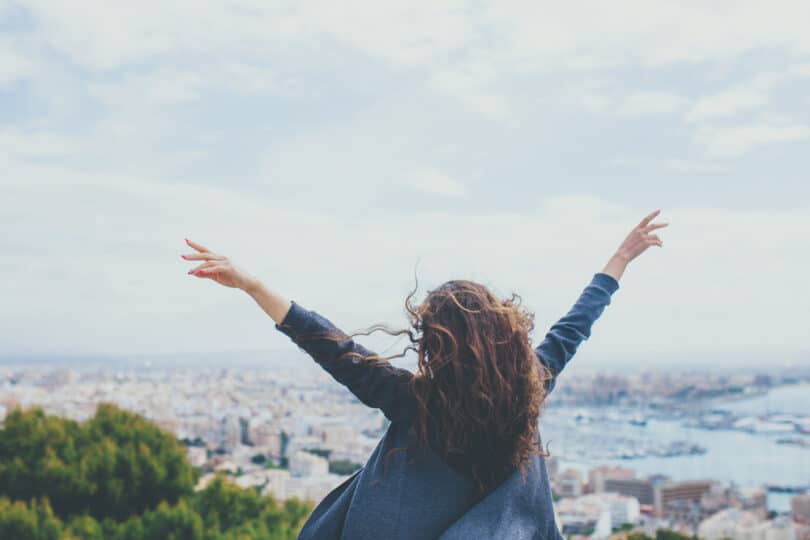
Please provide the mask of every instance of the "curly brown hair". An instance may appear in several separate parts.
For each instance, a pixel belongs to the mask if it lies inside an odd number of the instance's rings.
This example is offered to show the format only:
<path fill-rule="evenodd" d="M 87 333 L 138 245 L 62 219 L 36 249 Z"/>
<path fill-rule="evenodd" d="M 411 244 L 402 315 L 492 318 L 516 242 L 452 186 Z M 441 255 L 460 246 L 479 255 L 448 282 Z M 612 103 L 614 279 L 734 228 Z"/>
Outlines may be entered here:
<path fill-rule="evenodd" d="M 529 335 L 534 327 L 534 314 L 521 306 L 521 297 L 514 293 L 507 299 L 498 299 L 486 286 L 467 280 L 450 280 L 428 293 L 424 301 L 416 306 L 410 303 L 418 288 L 418 281 L 404 302 L 411 328 L 394 330 L 380 324 L 353 333 L 318 337 L 342 341 L 350 337 L 382 331 L 390 335 L 407 335 L 411 343 L 401 353 L 384 357 L 378 355 L 364 356 L 365 361 L 383 361 L 404 356 L 409 349 L 418 354 L 417 371 L 408 383 L 416 405 L 412 439 L 419 445 L 426 445 L 468 473 L 480 497 L 496 487 L 518 468 L 524 476 L 532 455 L 548 456 L 538 441 L 538 420 L 546 391 L 545 381 L 551 378 L 551 372 L 539 362 Z"/>
<path fill-rule="evenodd" d="M 545 395 L 544 379 L 550 378 L 550 373 L 538 360 L 528 335 L 534 329 L 534 315 L 521 307 L 521 297 L 513 293 L 509 299 L 500 300 L 481 284 L 466 280 L 451 280 L 430 292 L 422 304 L 415 308 L 405 301 L 412 325 L 417 332 L 418 373 L 411 381 L 412 392 L 417 402 L 416 429 L 420 443 L 436 442 L 440 453 L 465 463 L 480 494 L 497 486 L 516 469 L 524 471 L 532 454 L 545 455 L 537 440 L 538 420 Z"/>

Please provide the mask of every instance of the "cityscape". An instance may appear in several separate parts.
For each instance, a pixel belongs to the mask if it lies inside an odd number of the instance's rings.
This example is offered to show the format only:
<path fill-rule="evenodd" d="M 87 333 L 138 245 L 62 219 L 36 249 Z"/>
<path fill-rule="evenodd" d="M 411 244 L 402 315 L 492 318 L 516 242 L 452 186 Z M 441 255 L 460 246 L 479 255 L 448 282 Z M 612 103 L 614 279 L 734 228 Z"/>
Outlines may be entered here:
<path fill-rule="evenodd" d="M 564 535 L 598 537 L 637 532 L 654 535 L 656 530 L 667 529 L 711 540 L 734 538 L 773 540 L 807 540 L 810 536 L 810 394 L 810 371 L 799 368 L 772 373 L 645 371 L 631 374 L 567 373 L 545 403 L 540 421 L 541 435 L 550 452 L 545 462 L 552 482 L 558 524 Z M 140 362 L 110 365 L 7 364 L 0 366 L 0 420 L 15 408 L 41 407 L 46 413 L 83 422 L 93 416 L 99 403 L 112 403 L 150 419 L 185 445 L 188 459 L 201 472 L 196 489 L 202 489 L 218 476 L 227 476 L 235 484 L 282 500 L 296 498 L 316 503 L 364 464 L 388 426 L 380 411 L 368 408 L 305 358 L 271 362 L 266 366 L 166 366 Z M 774 465 L 758 466 L 747 461 L 746 446 L 756 455 L 766 454 Z"/>

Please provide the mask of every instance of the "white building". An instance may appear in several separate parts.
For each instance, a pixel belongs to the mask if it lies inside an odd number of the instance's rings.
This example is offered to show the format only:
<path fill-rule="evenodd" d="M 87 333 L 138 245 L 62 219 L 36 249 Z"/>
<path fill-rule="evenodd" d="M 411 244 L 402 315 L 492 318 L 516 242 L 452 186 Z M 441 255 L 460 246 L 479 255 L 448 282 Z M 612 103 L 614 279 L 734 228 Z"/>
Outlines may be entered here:
<path fill-rule="evenodd" d="M 613 524 L 608 506 L 602 501 L 589 496 L 571 498 L 563 498 L 555 504 L 559 528 L 564 535 L 590 534 L 592 538 L 607 538 L 611 533 Z"/>
<path fill-rule="evenodd" d="M 262 448 L 264 452 L 275 458 L 280 457 L 281 445 L 281 432 L 277 426 L 251 419 L 248 425 L 248 435 L 251 442 L 256 448 Z"/>
<path fill-rule="evenodd" d="M 187 447 L 187 454 L 190 464 L 195 467 L 202 467 L 206 463 L 207 459 L 207 451 L 205 447 Z"/>
<path fill-rule="evenodd" d="M 262 491 L 262 495 L 266 496 L 269 495 L 273 497 L 277 500 L 283 500 L 288 498 L 287 491 L 287 485 L 290 478 L 290 474 L 288 470 L 280 469 L 270 469 L 265 472 L 265 477 L 267 482 Z"/>
<path fill-rule="evenodd" d="M 219 446 L 228 452 L 232 452 L 241 442 L 241 427 L 239 417 L 233 414 L 228 414 L 222 418 L 220 423 L 217 441 Z"/>
<path fill-rule="evenodd" d="M 296 451 L 289 459 L 289 471 L 292 476 L 308 477 L 313 476 L 326 476 L 329 472 L 329 462 L 325 458 L 303 451 Z"/>
<path fill-rule="evenodd" d="M 290 476 L 285 483 L 285 492 L 286 498 L 295 497 L 304 500 L 309 500 L 317 504 L 331 491 L 347 478 L 343 476 L 331 474 L 327 475 L 308 477 L 298 477 Z"/>
<path fill-rule="evenodd" d="M 804 524 L 810 524 L 810 493 L 804 493 L 806 494 L 795 495 L 791 500 L 792 517 L 796 522 Z"/>
<path fill-rule="evenodd" d="M 742 509 L 753 513 L 764 519 L 767 515 L 767 494 L 766 490 L 760 487 L 745 487 L 737 490 L 733 495 L 733 504 Z"/>
<path fill-rule="evenodd" d="M 237 474 L 239 469 L 239 465 L 234 461 L 230 459 L 223 459 L 217 464 L 213 467 L 214 471 L 219 472 L 223 472 L 233 474 Z"/>
<path fill-rule="evenodd" d="M 263 471 L 257 471 L 239 476 L 231 480 L 237 485 L 242 488 L 253 488 L 263 486 L 267 482 L 267 478 Z"/>
<path fill-rule="evenodd" d="M 595 493 L 573 498 L 563 498 L 555 506 L 558 516 L 557 521 L 564 534 L 583 534 L 594 528 L 593 537 L 598 538 L 609 536 L 614 527 L 618 527 L 626 523 L 634 525 L 638 524 L 640 517 L 640 505 L 637 499 L 615 493 Z"/>
<path fill-rule="evenodd" d="M 639 522 L 640 516 L 640 506 L 639 502 L 636 498 L 622 495 L 617 493 L 600 493 L 598 494 L 588 495 L 596 500 L 600 500 L 609 510 L 613 527 L 618 527 L 626 523 L 635 525 Z"/>
<path fill-rule="evenodd" d="M 749 528 L 761 521 L 755 514 L 735 508 L 728 508 L 713 515 L 703 520 L 698 527 L 698 537 L 702 540 L 711 540 L 738 539 L 741 528 Z"/>
<path fill-rule="evenodd" d="M 581 473 L 574 469 L 567 469 L 557 476 L 554 486 L 555 488 L 555 493 L 562 497 L 577 497 L 583 494 L 583 481 Z"/>
<path fill-rule="evenodd" d="M 588 473 L 588 490 L 593 493 L 600 493 L 605 491 L 605 479 L 631 479 L 635 478 L 635 471 L 624 467 L 601 466 L 590 469 Z"/>
<path fill-rule="evenodd" d="M 797 537 L 795 524 L 787 517 L 781 516 L 776 519 L 760 523 L 756 528 L 756 536 L 752 537 L 752 540 L 796 540 Z"/>
<path fill-rule="evenodd" d="M 330 449 L 339 450 L 344 450 L 351 447 L 357 438 L 358 434 L 357 430 L 351 425 L 340 423 L 331 423 L 329 424 L 322 424 L 313 428 L 313 435 L 320 438 L 323 444 Z"/>
<path fill-rule="evenodd" d="M 300 450 L 311 449 L 326 449 L 323 444 L 321 437 L 312 435 L 296 435 L 291 437 L 286 448 L 286 454 L 288 457 L 296 453 Z"/>

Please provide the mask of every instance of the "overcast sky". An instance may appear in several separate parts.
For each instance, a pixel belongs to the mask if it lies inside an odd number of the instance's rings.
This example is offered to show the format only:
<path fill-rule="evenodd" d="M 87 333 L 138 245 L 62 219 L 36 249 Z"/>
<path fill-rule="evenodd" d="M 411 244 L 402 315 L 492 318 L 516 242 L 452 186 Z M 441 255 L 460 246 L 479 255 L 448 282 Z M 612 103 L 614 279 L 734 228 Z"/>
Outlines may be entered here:
<path fill-rule="evenodd" d="M 786 361 L 810 364 L 810 102 L 810 5 L 806 2 L 413 2 L 253 2 L 72 2 L 0 0 L 0 354 L 123 353 L 292 349 L 247 294 L 187 275 L 185 236 L 224 254 L 286 295 L 350 331 L 375 323 L 405 324 L 403 305 L 417 262 L 421 293 L 452 277 L 479 280 L 504 297 L 515 290 L 535 313 L 539 334 L 565 312 L 633 225 L 650 210 L 662 208 L 664 248 L 653 248 L 630 267 L 583 353 L 586 366 L 607 358 L 636 358 L 652 366 L 676 359 L 720 358 L 727 364 L 752 355 L 769 365 Z"/>

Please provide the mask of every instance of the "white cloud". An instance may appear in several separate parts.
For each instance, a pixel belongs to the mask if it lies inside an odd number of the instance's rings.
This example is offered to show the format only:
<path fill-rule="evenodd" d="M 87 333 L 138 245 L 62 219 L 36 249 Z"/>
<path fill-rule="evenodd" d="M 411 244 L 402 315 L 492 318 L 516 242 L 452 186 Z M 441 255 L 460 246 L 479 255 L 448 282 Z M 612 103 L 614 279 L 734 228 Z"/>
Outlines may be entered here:
<path fill-rule="evenodd" d="M 695 142 L 704 147 L 707 153 L 711 156 L 719 158 L 731 158 L 738 157 L 760 146 L 779 143 L 789 143 L 806 139 L 810 136 L 810 126 L 791 122 L 775 122 L 767 120 L 763 120 L 754 123 L 725 126 L 700 126 L 694 134 Z"/>
<path fill-rule="evenodd" d="M 421 291 L 458 276 L 481 281 L 503 295 L 516 290 L 537 314 L 538 334 L 562 315 L 630 228 L 649 210 L 582 194 L 538 201 L 537 211 L 460 214 L 415 211 L 382 219 L 291 210 L 274 205 L 271 199 L 228 189 L 187 184 L 165 184 L 142 178 L 54 174 L 48 167 L 20 172 L 16 183 L 0 186 L 0 215 L 4 216 L 2 307 L 0 314 L 4 351 L 139 353 L 261 348 L 284 344 L 264 315 L 244 294 L 186 275 L 189 264 L 178 257 L 189 250 L 181 241 L 186 236 L 225 254 L 281 292 L 351 330 L 379 321 L 403 325 L 402 301 L 412 285 L 412 268 L 418 258 Z M 805 314 L 810 307 L 810 295 L 803 294 L 810 257 L 810 207 L 779 213 L 682 207 L 663 210 L 665 248 L 652 250 L 631 265 L 614 300 L 586 348 L 604 355 L 628 353 L 682 353 L 769 349 L 773 355 L 806 346 Z M 780 316 L 776 323 L 772 315 L 777 306 Z"/>
<path fill-rule="evenodd" d="M 28 78 L 34 75 L 36 70 L 34 64 L 24 55 L 13 50 L 7 40 L 0 39 L 0 86 L 20 80 Z"/>
<path fill-rule="evenodd" d="M 406 186 L 414 190 L 427 194 L 455 198 L 463 197 L 467 195 L 467 190 L 465 185 L 445 173 L 434 168 L 423 168 L 413 172 L 406 176 L 404 182 Z"/>
<path fill-rule="evenodd" d="M 440 92 L 455 97 L 475 111 L 496 120 L 507 120 L 510 116 L 510 108 L 507 98 L 496 93 L 492 88 L 498 77 L 498 72 L 489 61 L 480 60 L 464 63 L 454 68 L 439 70 L 431 79 L 430 86 Z"/>
<path fill-rule="evenodd" d="M 810 63 L 791 63 L 787 68 L 776 71 L 768 71 L 757 74 L 751 81 L 751 85 L 759 89 L 768 90 L 778 86 L 792 81 L 810 78 Z"/>
<path fill-rule="evenodd" d="M 596 1 L 574 4 L 505 1 L 476 5 L 422 1 L 383 4 L 366 0 L 339 3 L 312 1 L 285 5 L 249 0 L 236 5 L 185 1 L 169 5 L 155 0 L 128 6 L 99 1 L 86 5 L 85 17 L 76 17 L 73 4 L 33 0 L 26 5 L 41 22 L 49 43 L 81 64 L 96 69 L 108 69 L 176 53 L 253 55 L 260 50 L 263 57 L 288 51 L 289 44 L 338 43 L 373 58 L 380 58 L 395 68 L 443 70 L 457 61 L 454 54 L 484 52 L 503 69 L 518 72 L 574 68 L 591 70 L 627 65 L 661 65 L 729 60 L 754 49 L 783 48 L 798 54 L 810 53 L 810 42 L 803 21 L 810 18 L 810 6 L 798 0 L 781 2 L 776 6 L 755 1 L 713 3 L 710 8 L 700 4 L 644 3 L 622 0 L 609 5 Z"/>
<path fill-rule="evenodd" d="M 770 103 L 770 93 L 778 87 L 792 81 L 810 78 L 810 64 L 792 64 L 781 71 L 766 71 L 757 74 L 747 81 L 717 93 L 703 96 L 698 99 L 686 116 L 686 120 L 692 122 L 704 121 L 737 114 L 741 112 L 754 111 L 762 109 Z"/>
<path fill-rule="evenodd" d="M 120 81 L 92 83 L 89 88 L 91 94 L 110 107 L 130 107 L 137 105 L 151 107 L 183 105 L 194 101 L 205 93 L 225 88 L 237 94 L 252 94 L 267 95 L 280 91 L 280 86 L 276 83 L 275 78 L 268 68 L 241 63 L 227 63 L 223 65 L 207 65 L 197 66 L 193 70 L 164 67 L 145 73 L 127 76 Z"/>
<path fill-rule="evenodd" d="M 339 43 L 400 66 L 418 66 L 440 54 L 450 53 L 470 41 L 472 30 L 465 7 L 427 2 L 380 3 L 368 1 L 343 2 L 339 5 L 330 2 L 312 1 L 285 5 L 258 1 L 244 1 L 237 5 L 183 1 L 170 5 L 154 0 L 130 6 L 113 5 L 99 0 L 85 4 L 85 16 L 76 18 L 74 8 L 69 2 L 57 4 L 35 0 L 27 5 L 42 22 L 50 43 L 87 67 L 104 70 L 154 59 L 169 53 L 184 52 L 203 56 L 237 54 L 265 57 L 274 54 L 289 53 L 289 44 L 312 45 L 315 40 L 326 40 Z"/>
<path fill-rule="evenodd" d="M 84 143 L 75 137 L 48 132 L 23 130 L 7 128 L 1 128 L 0 133 L 0 148 L 3 148 L 2 156 L 12 164 L 15 160 L 38 159 L 63 159 L 72 156 L 86 148 Z"/>
<path fill-rule="evenodd" d="M 715 94 L 699 98 L 695 104 L 686 116 L 686 120 L 690 122 L 702 121 L 736 114 L 742 111 L 756 110 L 760 109 L 768 103 L 768 96 L 760 90 L 752 88 L 734 88 Z"/>
<path fill-rule="evenodd" d="M 342 66 L 341 55 L 354 54 L 381 62 L 393 72 L 423 78 L 434 91 L 452 97 L 486 117 L 500 121 L 519 122 L 523 112 L 515 102 L 515 86 L 528 78 L 553 74 L 602 73 L 620 67 L 660 68 L 677 64 L 695 65 L 732 61 L 754 50 L 783 50 L 794 59 L 810 54 L 810 37 L 801 21 L 810 18 L 810 4 L 790 0 L 775 6 L 753 1 L 702 5 L 651 2 L 641 6 L 629 0 L 606 4 L 595 1 L 582 4 L 540 4 L 519 0 L 474 5 L 421 1 L 382 4 L 366 0 L 339 3 L 311 1 L 285 5 L 248 0 L 236 5 L 186 1 L 170 4 L 153 0 L 127 6 L 97 0 L 86 5 L 85 16 L 77 17 L 72 3 L 33 0 L 25 5 L 38 23 L 28 41 L 49 47 L 96 73 L 158 63 L 161 67 L 151 75 L 128 76 L 123 83 L 97 83 L 94 90 L 107 100 L 135 99 L 150 104 L 183 104 L 215 84 L 237 91 L 266 94 L 279 91 L 279 73 L 269 73 L 264 66 L 286 64 L 289 70 L 300 70 L 296 58 L 318 59 L 317 70 L 329 65 Z M 629 94 L 625 100 L 586 91 L 582 96 L 584 107 L 602 111 L 609 107 L 628 117 L 681 111 L 685 101 L 675 92 L 633 91 L 632 85 L 615 91 Z M 715 96 L 707 95 L 694 106 L 689 118 L 694 121 L 761 107 L 768 99 L 761 89 L 730 89 Z M 799 62 L 773 77 L 802 77 L 808 66 Z M 177 68 L 176 57 L 196 68 Z M 761 76 L 758 85 L 777 84 Z M 306 84 L 294 91 L 307 92 Z"/>
<path fill-rule="evenodd" d="M 687 103 L 687 99 L 680 95 L 670 92 L 634 92 L 627 96 L 617 110 L 618 114 L 633 117 L 652 115 L 670 114 L 679 110 Z"/>
<path fill-rule="evenodd" d="M 772 97 L 775 91 L 786 84 L 810 78 L 810 63 L 791 63 L 785 69 L 760 72 L 742 82 L 738 82 L 722 91 L 701 96 L 684 116 L 684 120 L 691 125 L 693 141 L 703 146 L 708 155 L 721 158 L 740 156 L 761 145 L 780 143 L 788 143 L 806 138 L 808 126 L 800 121 L 802 108 L 775 102 Z M 789 111 L 790 117 L 772 112 L 774 110 Z"/>
<path fill-rule="evenodd" d="M 90 93 L 110 107 L 131 107 L 136 104 L 152 107 L 156 106 L 179 105 L 193 101 L 199 96 L 206 82 L 200 74 L 192 72 L 163 68 L 145 75 L 129 76 L 119 82 L 94 83 L 90 87 Z"/>
<path fill-rule="evenodd" d="M 585 92 L 578 96 L 578 103 L 587 110 L 593 112 L 602 113 L 608 111 L 614 103 L 613 99 L 605 95 L 594 93 Z"/>
<path fill-rule="evenodd" d="M 693 64 L 727 60 L 756 49 L 788 48 L 798 54 L 810 52 L 810 40 L 800 21 L 810 15 L 810 6 L 799 0 L 768 5 L 752 0 L 741 2 L 716 2 L 709 6 L 697 3 L 648 2 L 642 4 L 629 0 L 615 2 L 559 3 L 551 5 L 527 1 L 517 2 L 494 2 L 486 6 L 484 18 L 505 37 L 507 54 L 533 66 L 571 66 L 588 70 L 630 65 L 660 66 L 681 63 Z"/>
<path fill-rule="evenodd" d="M 683 173 L 712 174 L 721 174 L 728 173 L 732 170 L 726 162 L 717 162 L 690 160 L 673 158 L 665 161 L 665 166 L 671 170 Z"/>

